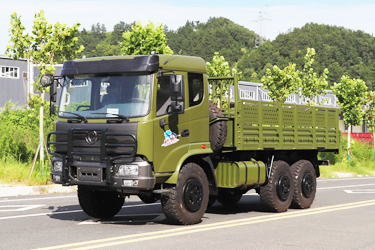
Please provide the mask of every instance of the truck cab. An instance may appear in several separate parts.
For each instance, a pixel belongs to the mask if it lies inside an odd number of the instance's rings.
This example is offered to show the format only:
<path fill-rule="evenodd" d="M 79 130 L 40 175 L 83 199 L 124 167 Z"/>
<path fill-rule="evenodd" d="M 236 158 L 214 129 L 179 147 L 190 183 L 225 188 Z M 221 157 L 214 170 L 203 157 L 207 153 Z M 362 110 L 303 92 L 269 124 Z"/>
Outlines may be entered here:
<path fill-rule="evenodd" d="M 53 155 L 51 177 L 52 182 L 65 185 L 78 185 L 78 194 L 87 197 L 93 193 L 115 193 L 119 196 L 134 194 L 139 195 L 145 202 L 158 200 L 164 188 L 177 183 L 176 173 L 188 157 L 203 158 L 212 153 L 209 140 L 209 122 L 207 76 L 205 62 L 202 58 L 171 55 L 146 55 L 144 56 L 123 56 L 80 59 L 64 62 L 60 83 L 62 88 L 57 114 L 56 131 L 49 134 L 47 142 L 49 153 Z M 108 217 L 114 214 L 87 212 L 91 216 Z M 83 204 L 85 199 L 81 197 L 80 202 L 84 210 L 87 205 Z"/>

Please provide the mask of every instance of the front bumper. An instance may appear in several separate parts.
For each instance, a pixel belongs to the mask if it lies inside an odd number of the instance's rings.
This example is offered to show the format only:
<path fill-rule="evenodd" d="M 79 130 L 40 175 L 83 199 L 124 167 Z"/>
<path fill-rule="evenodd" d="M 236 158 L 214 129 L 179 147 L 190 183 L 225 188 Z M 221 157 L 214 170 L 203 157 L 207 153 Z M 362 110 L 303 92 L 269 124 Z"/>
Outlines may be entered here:
<path fill-rule="evenodd" d="M 55 157 L 54 156 L 52 165 L 56 161 L 62 161 L 63 164 L 62 171 L 56 171 L 52 170 L 50 174 L 52 183 L 67 185 L 84 185 L 99 186 L 125 190 L 150 190 L 154 188 L 155 182 L 155 177 L 152 170 L 152 165 L 146 161 L 144 161 L 137 157 L 136 157 L 134 162 L 124 162 L 120 160 L 110 161 L 109 159 L 106 163 L 100 162 L 84 162 L 74 161 L 70 163 L 63 159 Z M 118 167 L 122 164 L 130 164 L 138 166 L 138 175 L 117 175 Z"/>

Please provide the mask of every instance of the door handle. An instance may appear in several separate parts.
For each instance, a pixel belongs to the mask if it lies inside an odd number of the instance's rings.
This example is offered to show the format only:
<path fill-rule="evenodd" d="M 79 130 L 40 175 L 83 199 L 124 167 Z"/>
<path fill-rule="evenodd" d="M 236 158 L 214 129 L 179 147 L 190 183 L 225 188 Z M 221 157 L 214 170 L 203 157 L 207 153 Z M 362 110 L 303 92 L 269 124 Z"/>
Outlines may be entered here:
<path fill-rule="evenodd" d="M 185 129 L 181 131 L 181 137 L 188 137 L 190 134 L 189 130 L 187 129 Z"/>

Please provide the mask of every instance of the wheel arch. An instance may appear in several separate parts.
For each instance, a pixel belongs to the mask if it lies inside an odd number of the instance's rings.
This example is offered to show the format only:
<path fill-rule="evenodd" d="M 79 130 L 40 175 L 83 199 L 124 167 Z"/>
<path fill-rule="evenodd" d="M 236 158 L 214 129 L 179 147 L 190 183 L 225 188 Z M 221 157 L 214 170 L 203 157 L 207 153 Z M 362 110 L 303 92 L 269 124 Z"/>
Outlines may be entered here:
<path fill-rule="evenodd" d="M 301 160 L 306 160 L 311 162 L 315 170 L 316 175 L 317 179 L 320 175 L 320 171 L 318 159 L 318 150 L 298 150 L 294 151 L 272 151 L 275 156 L 274 161 L 278 160 L 282 160 L 286 162 L 291 166 L 295 163 Z M 268 156 L 269 160 L 272 157 Z"/>
<path fill-rule="evenodd" d="M 166 182 L 168 184 L 177 184 L 178 178 L 179 173 L 185 164 L 190 163 L 195 163 L 199 165 L 204 171 L 207 177 L 209 183 L 210 195 L 217 195 L 218 190 L 217 185 L 216 177 L 213 163 L 209 155 L 210 154 L 200 154 L 192 153 L 190 150 L 189 153 L 185 155 L 180 160 L 175 171 L 172 175 Z"/>

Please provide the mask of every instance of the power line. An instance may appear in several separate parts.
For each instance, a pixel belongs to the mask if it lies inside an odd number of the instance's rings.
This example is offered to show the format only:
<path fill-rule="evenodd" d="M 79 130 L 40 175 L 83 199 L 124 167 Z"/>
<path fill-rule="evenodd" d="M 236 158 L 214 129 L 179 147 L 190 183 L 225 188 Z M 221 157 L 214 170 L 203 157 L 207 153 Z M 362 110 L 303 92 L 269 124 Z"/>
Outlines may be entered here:
<path fill-rule="evenodd" d="M 252 21 L 259 23 L 258 24 L 258 33 L 255 38 L 255 43 L 254 47 L 256 48 L 260 45 L 264 43 L 266 39 L 265 36 L 265 21 L 270 21 L 271 19 L 266 18 L 265 15 L 266 13 L 262 10 L 266 7 L 268 7 L 268 5 L 263 5 L 258 7 L 260 8 L 258 19 Z"/>

